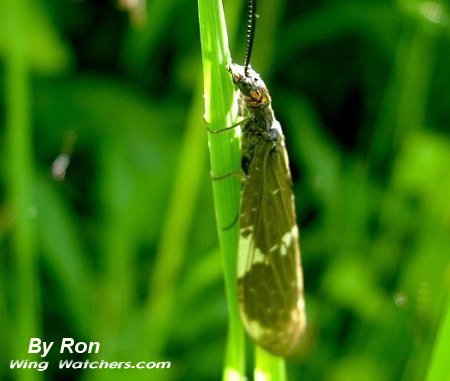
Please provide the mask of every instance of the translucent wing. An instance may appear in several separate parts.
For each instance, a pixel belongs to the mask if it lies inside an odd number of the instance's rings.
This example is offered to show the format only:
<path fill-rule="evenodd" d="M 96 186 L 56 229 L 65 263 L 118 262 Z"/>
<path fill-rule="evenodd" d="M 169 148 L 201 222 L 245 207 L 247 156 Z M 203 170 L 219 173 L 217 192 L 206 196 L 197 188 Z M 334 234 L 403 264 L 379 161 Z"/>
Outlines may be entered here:
<path fill-rule="evenodd" d="M 299 241 L 291 179 L 287 155 L 283 140 L 276 143 L 261 136 L 252 147 L 252 156 L 248 164 L 248 177 L 244 184 L 241 203 L 238 278 L 239 299 L 242 319 L 247 331 L 254 341 L 268 351 L 276 355 L 285 356 L 293 350 L 306 323 L 304 308 L 303 287 L 303 280 L 300 262 Z"/>

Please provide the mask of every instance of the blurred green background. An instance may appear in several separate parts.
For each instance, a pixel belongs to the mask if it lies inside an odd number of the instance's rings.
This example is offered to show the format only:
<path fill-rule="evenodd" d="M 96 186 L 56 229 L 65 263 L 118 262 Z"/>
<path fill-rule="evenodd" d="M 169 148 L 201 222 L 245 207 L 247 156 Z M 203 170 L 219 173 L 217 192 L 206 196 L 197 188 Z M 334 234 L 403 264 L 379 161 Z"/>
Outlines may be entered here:
<path fill-rule="evenodd" d="M 206 127 L 203 121 L 202 74 L 197 6 L 193 0 L 2 0 L 0 4 L 0 195 L 0 380 L 212 380 L 221 378 L 227 327 L 227 312 L 210 183 Z M 359 381 L 424 380 L 435 345 L 439 324 L 447 306 L 450 283 L 450 15 L 445 1 L 397 0 L 259 0 L 259 14 L 252 66 L 262 75 L 271 90 L 275 111 L 285 130 L 295 185 L 305 279 L 308 329 L 296 353 L 286 361 L 290 380 Z M 137 361 L 172 361 L 171 370 L 135 371 L 57 370 L 58 361 L 70 357 L 51 350 L 46 372 L 9 370 L 10 359 L 40 359 L 27 354 L 30 337 L 41 337 L 58 345 L 63 337 L 101 342 L 100 354 L 71 356 L 80 360 Z M 243 61 L 245 29 L 245 2 L 228 0 L 224 3 L 233 60 Z"/>

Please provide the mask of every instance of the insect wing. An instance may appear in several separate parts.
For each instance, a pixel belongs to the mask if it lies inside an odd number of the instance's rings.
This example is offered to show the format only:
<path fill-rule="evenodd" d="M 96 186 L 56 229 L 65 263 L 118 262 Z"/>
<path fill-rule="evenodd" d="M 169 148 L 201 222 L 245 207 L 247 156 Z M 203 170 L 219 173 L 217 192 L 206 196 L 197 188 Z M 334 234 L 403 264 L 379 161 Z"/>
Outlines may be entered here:
<path fill-rule="evenodd" d="M 284 356 L 291 352 L 306 324 L 303 293 L 303 278 L 300 263 L 300 255 L 298 229 L 296 222 L 295 207 L 287 154 L 283 140 L 276 147 L 272 141 L 261 138 L 254 148 L 254 153 L 248 169 L 248 178 L 244 184 L 241 203 L 238 275 L 239 300 L 242 319 L 248 333 L 257 344 L 275 355 Z"/>

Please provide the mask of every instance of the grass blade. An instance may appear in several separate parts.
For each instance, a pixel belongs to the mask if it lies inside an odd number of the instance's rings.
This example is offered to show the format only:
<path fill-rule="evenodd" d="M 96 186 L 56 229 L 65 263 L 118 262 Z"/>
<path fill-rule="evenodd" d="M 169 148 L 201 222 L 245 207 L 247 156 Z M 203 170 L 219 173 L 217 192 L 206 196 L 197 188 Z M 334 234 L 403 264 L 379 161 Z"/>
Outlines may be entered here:
<path fill-rule="evenodd" d="M 237 306 L 236 272 L 237 234 L 238 224 L 234 222 L 239 214 L 239 198 L 240 188 L 239 179 L 233 175 L 222 180 L 213 182 L 213 190 L 217 224 L 224 266 L 225 282 L 230 316 L 229 321 L 229 333 L 223 380 L 230 380 L 243 379 L 245 374 L 244 337 Z M 225 23 L 222 5 L 220 1 L 198 0 L 203 65 L 205 108 L 205 118 L 211 130 L 217 130 L 232 125 L 233 120 L 232 111 L 234 89 L 226 67 L 230 60 Z M 221 176 L 232 173 L 239 173 L 239 142 L 234 136 L 234 130 L 218 134 L 209 134 L 209 143 L 212 176 Z"/>

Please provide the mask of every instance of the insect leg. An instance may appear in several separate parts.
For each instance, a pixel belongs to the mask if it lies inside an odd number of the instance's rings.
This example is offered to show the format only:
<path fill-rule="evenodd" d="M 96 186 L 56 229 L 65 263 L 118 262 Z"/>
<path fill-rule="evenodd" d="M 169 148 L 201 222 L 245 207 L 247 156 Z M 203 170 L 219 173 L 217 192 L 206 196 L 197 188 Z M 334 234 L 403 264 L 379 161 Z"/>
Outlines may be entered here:
<path fill-rule="evenodd" d="M 211 130 L 207 121 L 206 124 L 207 122 L 207 127 L 206 127 L 209 133 L 214 134 L 216 134 L 224 132 L 235 128 L 241 125 L 246 123 L 250 118 L 251 117 L 247 117 L 232 125 L 221 129 L 215 130 Z"/>
<path fill-rule="evenodd" d="M 213 181 L 216 181 L 225 179 L 231 177 L 238 176 L 242 182 L 247 181 L 247 176 L 241 172 L 232 172 L 221 176 L 214 176 L 211 172 L 210 176 Z M 234 227 L 237 222 L 238 222 L 239 218 L 239 213 L 237 213 L 232 222 L 224 227 L 220 227 L 222 231 L 226 231 Z"/>
<path fill-rule="evenodd" d="M 222 228 L 222 231 L 226 231 L 230 229 L 238 222 L 239 218 L 239 213 L 237 213 L 231 224 Z"/>
<path fill-rule="evenodd" d="M 240 180 L 245 181 L 246 179 L 245 175 L 244 175 L 240 172 L 231 172 L 223 175 L 217 176 L 213 175 L 211 171 L 210 176 L 211 180 L 215 181 L 220 180 L 222 180 L 231 177 L 238 177 Z"/>

